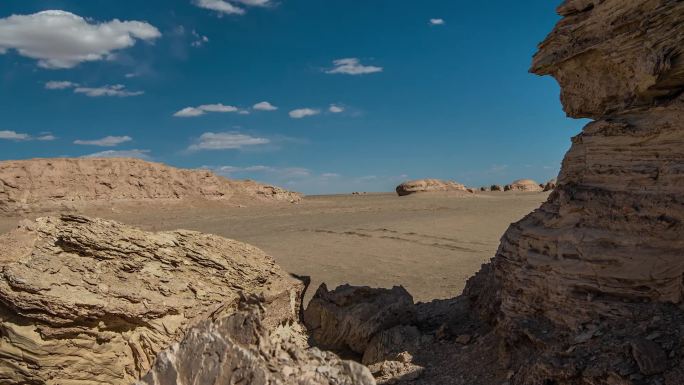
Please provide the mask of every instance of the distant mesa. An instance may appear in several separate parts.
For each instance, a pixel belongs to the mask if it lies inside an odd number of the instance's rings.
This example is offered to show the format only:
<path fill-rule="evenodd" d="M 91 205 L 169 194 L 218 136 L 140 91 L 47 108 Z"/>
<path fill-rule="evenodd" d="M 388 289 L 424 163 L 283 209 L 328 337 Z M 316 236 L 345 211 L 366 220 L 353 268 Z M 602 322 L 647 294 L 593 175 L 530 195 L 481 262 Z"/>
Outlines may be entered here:
<path fill-rule="evenodd" d="M 174 168 L 163 164 L 125 158 L 101 159 L 83 159 L 55 158 L 0 162 L 0 213 L 36 212 L 78 207 L 88 204 L 108 204 L 147 201 L 174 203 L 184 201 L 215 201 L 239 204 L 258 202 L 300 202 L 301 194 L 251 181 L 236 181 L 219 176 L 207 170 L 191 170 Z"/>
<path fill-rule="evenodd" d="M 405 196 L 417 193 L 434 192 L 470 192 L 466 186 L 457 182 L 434 179 L 421 179 L 419 180 L 407 181 L 396 187 L 396 191 L 399 196 Z"/>
<path fill-rule="evenodd" d="M 504 191 L 512 191 L 533 192 L 539 192 L 543 190 L 539 183 L 531 179 L 521 179 L 515 181 L 508 185 L 504 186 Z"/>

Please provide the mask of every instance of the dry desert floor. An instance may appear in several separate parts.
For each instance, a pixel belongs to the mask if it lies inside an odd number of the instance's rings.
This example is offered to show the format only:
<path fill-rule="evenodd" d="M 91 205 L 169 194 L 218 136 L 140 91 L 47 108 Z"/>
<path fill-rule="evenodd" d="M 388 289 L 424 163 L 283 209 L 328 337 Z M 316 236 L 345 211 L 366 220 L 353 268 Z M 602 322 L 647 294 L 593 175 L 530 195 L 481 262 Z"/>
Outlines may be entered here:
<path fill-rule="evenodd" d="M 382 287 L 402 284 L 419 301 L 453 297 L 459 294 L 468 278 L 493 256 L 499 244 L 499 239 L 508 226 L 536 208 L 547 198 L 548 193 L 533 193 L 491 192 L 472 195 L 428 193 L 402 197 L 390 194 L 310 196 L 297 205 L 269 205 L 253 207 L 230 207 L 214 204 L 203 204 L 191 206 L 141 204 L 123 209 L 97 209 L 83 210 L 83 214 L 115 220 L 150 230 L 186 229 L 212 233 L 253 244 L 273 256 L 284 269 L 292 273 L 312 277 L 312 284 L 307 295 L 311 296 L 320 283 L 324 282 L 331 288 L 344 283 Z M 15 227 L 20 218 L 0 218 L 0 232 L 6 232 Z"/>

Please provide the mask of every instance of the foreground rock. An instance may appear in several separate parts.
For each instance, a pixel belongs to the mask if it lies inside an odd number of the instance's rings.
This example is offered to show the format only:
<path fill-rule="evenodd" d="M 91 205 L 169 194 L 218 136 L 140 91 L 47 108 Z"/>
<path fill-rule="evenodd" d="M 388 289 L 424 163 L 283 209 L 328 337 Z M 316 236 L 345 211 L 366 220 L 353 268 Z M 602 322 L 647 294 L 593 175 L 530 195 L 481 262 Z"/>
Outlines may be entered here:
<path fill-rule="evenodd" d="M 548 192 L 546 191 L 551 191 L 555 189 L 557 185 L 557 181 L 555 178 L 550 180 L 544 185 L 543 191 Z"/>
<path fill-rule="evenodd" d="M 532 192 L 536 192 L 544 190 L 537 182 L 531 179 L 521 179 L 515 181 L 510 184 L 505 186 L 504 189 L 506 191 L 513 191 Z"/>
<path fill-rule="evenodd" d="M 415 312 L 412 296 L 402 287 L 395 287 L 391 289 L 373 289 L 366 287 L 341 286 L 332 291 L 328 291 L 324 283 L 317 291 L 304 313 L 304 321 L 312 336 L 316 345 L 326 349 L 347 352 L 351 352 L 363 355 L 374 336 L 379 332 L 398 325 L 404 325 L 412 323 L 415 317 Z"/>
<path fill-rule="evenodd" d="M 375 381 L 368 369 L 362 365 L 354 362 L 340 360 L 335 354 L 315 349 L 304 349 L 282 329 L 275 334 L 263 326 L 264 313 L 258 306 L 258 304 L 241 304 L 239 312 L 213 322 L 205 321 L 190 331 L 181 342 L 160 353 L 151 371 L 140 380 L 137 385 L 153 385 L 230 384 L 271 385 L 285 384 L 300 385 L 374 385 Z"/>
<path fill-rule="evenodd" d="M 118 203 L 148 201 L 157 203 L 202 200 L 241 203 L 277 201 L 294 202 L 301 200 L 301 195 L 272 186 L 263 185 L 252 181 L 234 181 L 216 175 L 206 170 L 186 170 L 136 159 L 74 159 L 58 158 L 0 162 L 0 213 L 34 212 L 68 208 L 77 208 L 83 204 L 101 204 L 109 206 Z"/>
<path fill-rule="evenodd" d="M 430 192 L 468 192 L 468 188 L 464 185 L 451 181 L 444 181 L 436 179 L 420 179 L 422 180 L 417 180 L 405 182 L 396 187 L 396 191 L 399 196 L 404 196 L 417 193 Z"/>
<path fill-rule="evenodd" d="M 263 322 L 268 327 L 297 322 L 303 285 L 281 270 L 270 257 L 252 246 L 215 236 L 186 231 L 149 233 L 114 222 L 75 216 L 45 218 L 23 223 L 16 231 L 0 236 L 0 366 L 0 384 L 130 384 L 149 371 L 156 354 L 178 340 L 197 322 L 218 318 L 233 312 L 240 297 L 244 295 L 259 296 L 267 312 Z"/>

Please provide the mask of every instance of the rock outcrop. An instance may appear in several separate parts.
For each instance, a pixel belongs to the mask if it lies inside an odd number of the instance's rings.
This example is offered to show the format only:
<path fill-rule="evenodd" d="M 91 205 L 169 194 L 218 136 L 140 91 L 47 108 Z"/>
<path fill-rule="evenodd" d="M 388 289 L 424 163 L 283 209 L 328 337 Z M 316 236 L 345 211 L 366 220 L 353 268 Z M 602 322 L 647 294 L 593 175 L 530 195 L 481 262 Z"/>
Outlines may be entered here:
<path fill-rule="evenodd" d="M 417 193 L 430 192 L 468 192 L 468 188 L 464 185 L 451 181 L 446 181 L 435 179 L 422 179 L 420 180 L 414 180 L 405 182 L 396 187 L 396 191 L 399 196 L 404 196 Z"/>
<path fill-rule="evenodd" d="M 510 184 L 505 186 L 504 189 L 506 191 L 513 191 L 532 192 L 536 192 L 544 190 L 537 182 L 531 179 L 521 179 L 515 181 Z"/>
<path fill-rule="evenodd" d="M 242 295 L 258 296 L 267 311 L 263 324 L 270 328 L 286 323 L 297 324 L 303 284 L 282 271 L 271 258 L 255 247 L 216 236 L 187 231 L 149 233 L 114 222 L 77 216 L 43 217 L 33 222 L 25 221 L 15 231 L 0 236 L 0 384 L 131 384 L 149 370 L 156 355 L 181 338 L 191 326 L 204 320 L 213 320 L 233 312 Z"/>
<path fill-rule="evenodd" d="M 603 385 L 684 384 L 684 342 L 682 334 L 684 298 L 682 252 L 684 245 L 684 59 L 684 1 L 600 0 L 567 0 L 558 9 L 563 18 L 542 44 L 531 68 L 534 73 L 553 76 L 560 82 L 563 107 L 570 117 L 595 119 L 575 137 L 562 165 L 556 188 L 542 207 L 509 228 L 494 259 L 490 286 L 497 290 L 481 296 L 483 314 L 491 313 L 508 351 L 507 361 L 513 373 L 510 384 Z"/>
<path fill-rule="evenodd" d="M 544 185 L 543 191 L 548 192 L 546 191 L 551 191 L 555 189 L 557 185 L 557 181 L 554 177 L 554 179 L 552 179 L 547 182 Z"/>
<path fill-rule="evenodd" d="M 260 385 L 374 385 L 375 381 L 368 369 L 362 365 L 354 362 L 341 360 L 333 353 L 321 351 L 315 348 L 305 349 L 300 346 L 288 334 L 270 332 L 263 324 L 264 313 L 257 304 L 243 304 L 237 313 L 215 321 L 205 321 L 188 332 L 184 339 L 170 348 L 160 353 L 152 369 L 137 385 L 241 384 Z"/>
<path fill-rule="evenodd" d="M 395 287 L 391 289 L 373 289 L 366 287 L 354 287 L 347 285 L 341 286 L 332 291 L 328 291 L 326 285 L 322 284 L 317 291 L 304 312 L 304 322 L 311 334 L 316 346 L 326 349 L 363 355 L 374 337 L 380 332 L 398 325 L 409 325 L 415 320 L 415 310 L 412 296 L 402 287 Z"/>
<path fill-rule="evenodd" d="M 33 212 L 48 211 L 61 208 L 77 207 L 83 204 L 104 204 L 109 205 L 125 202 L 152 201 L 157 203 L 196 200 L 204 200 L 241 203 L 257 201 L 273 201 L 296 202 L 302 199 L 300 195 L 272 186 L 263 185 L 252 181 L 235 181 L 218 176 L 207 170 L 186 170 L 136 159 L 79 159 L 56 158 L 0 162 L 0 213 Z"/>

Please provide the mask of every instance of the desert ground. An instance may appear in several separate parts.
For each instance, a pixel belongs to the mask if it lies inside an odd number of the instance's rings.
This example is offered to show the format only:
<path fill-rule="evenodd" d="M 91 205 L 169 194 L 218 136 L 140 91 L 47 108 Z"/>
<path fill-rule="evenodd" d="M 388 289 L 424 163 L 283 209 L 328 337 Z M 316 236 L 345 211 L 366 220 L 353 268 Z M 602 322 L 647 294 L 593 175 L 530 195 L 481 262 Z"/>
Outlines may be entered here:
<path fill-rule="evenodd" d="M 487 192 L 474 194 L 428 193 L 399 197 L 393 193 L 379 194 L 311 196 L 296 204 L 234 207 L 218 204 L 201 204 L 190 206 L 137 204 L 126 208 L 84 209 L 83 214 L 118 221 L 153 231 L 184 229 L 216 234 L 255 245 L 270 254 L 285 271 L 313 278 L 306 298 L 311 297 L 320 283 L 325 282 L 330 289 L 344 283 L 382 288 L 402 284 L 419 301 L 455 297 L 461 292 L 467 279 L 495 254 L 501 236 L 509 225 L 529 213 L 546 200 L 548 193 Z M 21 217 L 0 218 L 0 233 L 15 228 Z"/>

